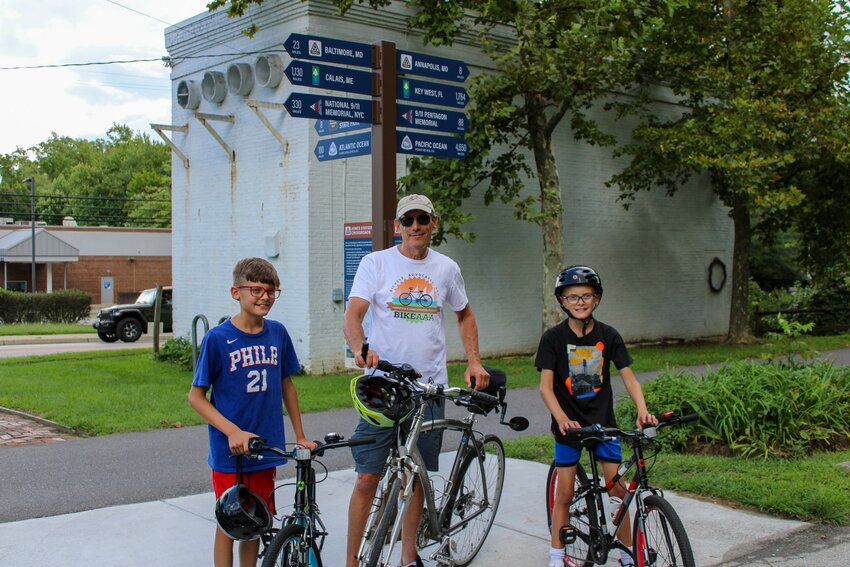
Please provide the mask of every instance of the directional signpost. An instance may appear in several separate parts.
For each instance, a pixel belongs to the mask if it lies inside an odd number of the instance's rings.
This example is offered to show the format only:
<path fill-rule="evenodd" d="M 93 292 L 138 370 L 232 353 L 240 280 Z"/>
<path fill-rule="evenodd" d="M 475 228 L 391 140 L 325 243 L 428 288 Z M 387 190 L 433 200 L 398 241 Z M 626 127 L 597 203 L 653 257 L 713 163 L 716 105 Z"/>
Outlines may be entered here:
<path fill-rule="evenodd" d="M 371 152 L 371 132 L 366 132 L 350 135 L 337 137 L 329 139 L 321 140 L 317 143 L 314 153 L 319 161 L 325 161 L 367 155 Z"/>
<path fill-rule="evenodd" d="M 468 146 L 465 139 L 451 136 L 442 136 L 413 132 L 397 131 L 397 150 L 402 153 L 447 158 L 465 158 L 468 152 Z"/>
<path fill-rule="evenodd" d="M 285 70 L 289 82 L 294 85 L 330 89 L 366 95 L 372 95 L 372 74 L 366 71 L 362 71 L 322 64 L 294 60 Z"/>
<path fill-rule="evenodd" d="M 395 43 L 384 41 L 371 44 L 293 33 L 284 42 L 284 47 L 293 60 L 286 69 L 286 76 L 292 85 L 371 96 L 368 100 L 292 92 L 283 104 L 292 117 L 316 119 L 315 130 L 321 137 L 313 152 L 321 162 L 372 154 L 372 249 L 382 249 L 393 245 L 393 222 L 397 185 L 396 154 L 400 153 L 443 158 L 465 158 L 469 150 L 465 139 L 450 134 L 463 134 L 469 127 L 468 116 L 463 112 L 419 105 L 421 104 L 464 109 L 470 100 L 464 86 L 408 77 L 413 76 L 463 84 L 469 75 L 469 69 L 463 61 L 396 49 Z M 371 131 L 324 138 L 328 135 L 371 128 Z M 448 135 L 424 133 L 415 130 L 440 132 Z M 350 69 L 349 65 L 370 70 Z M 397 127 L 414 129 L 400 131 Z"/>
<path fill-rule="evenodd" d="M 399 78 L 397 88 L 399 98 L 409 101 L 463 108 L 468 104 L 468 95 L 465 88 L 447 84 L 403 78 Z"/>
<path fill-rule="evenodd" d="M 402 104 L 397 104 L 397 124 L 401 127 L 422 129 L 453 133 L 464 133 L 468 128 L 468 118 L 465 113 L 433 108 L 420 107 Z"/>
<path fill-rule="evenodd" d="M 323 118 L 361 122 L 372 122 L 372 101 L 365 99 L 349 99 L 329 96 L 315 95 L 304 93 L 292 93 L 283 104 L 292 117 L 319 119 Z"/>

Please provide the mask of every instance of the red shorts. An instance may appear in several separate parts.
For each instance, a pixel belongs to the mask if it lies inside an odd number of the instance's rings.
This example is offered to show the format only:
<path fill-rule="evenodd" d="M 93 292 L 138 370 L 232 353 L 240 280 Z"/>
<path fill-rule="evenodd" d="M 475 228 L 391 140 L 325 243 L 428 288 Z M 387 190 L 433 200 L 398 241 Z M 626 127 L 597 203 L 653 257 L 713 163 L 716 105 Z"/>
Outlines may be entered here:
<path fill-rule="evenodd" d="M 267 504 L 271 513 L 275 514 L 276 511 L 274 503 L 274 489 L 276 474 L 276 467 L 242 473 L 242 482 L 253 492 L 262 498 Z M 212 482 L 215 495 L 217 499 L 228 489 L 236 484 L 237 482 L 235 473 L 227 473 L 212 470 Z"/>

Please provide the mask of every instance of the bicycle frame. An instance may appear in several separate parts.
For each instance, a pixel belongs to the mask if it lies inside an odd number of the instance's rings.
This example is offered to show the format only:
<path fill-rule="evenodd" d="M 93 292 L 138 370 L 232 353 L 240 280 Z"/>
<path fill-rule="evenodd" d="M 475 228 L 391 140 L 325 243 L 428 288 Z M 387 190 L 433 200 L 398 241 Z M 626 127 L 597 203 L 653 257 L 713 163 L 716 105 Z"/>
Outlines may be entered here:
<path fill-rule="evenodd" d="M 616 535 L 624 521 L 632 501 L 636 501 L 636 512 L 634 520 L 643 531 L 645 514 L 643 499 L 636 496 L 645 492 L 662 495 L 661 491 L 650 486 L 646 469 L 641 439 L 626 439 L 633 451 L 632 456 L 618 468 L 617 473 L 605 485 L 601 484 L 597 464 L 597 459 L 593 451 L 588 451 L 590 462 L 590 485 L 574 495 L 573 502 L 580 502 L 592 492 L 596 505 L 595 509 L 599 534 L 592 534 L 590 548 L 596 563 L 605 563 L 609 551 L 615 547 L 633 557 L 633 550 L 619 542 Z M 609 518 L 602 500 L 607 496 L 615 485 L 635 466 L 637 467 L 635 475 L 627 486 L 622 502 L 614 513 L 613 518 Z M 604 546 L 599 538 L 604 535 Z"/>
<path fill-rule="evenodd" d="M 308 541 L 314 541 L 321 552 L 326 537 L 328 533 L 320 516 L 315 494 L 315 472 L 312 465 L 312 461 L 309 457 L 305 460 L 296 459 L 296 476 L 294 505 L 293 512 L 283 518 L 283 526 L 297 524 L 305 527 Z"/>

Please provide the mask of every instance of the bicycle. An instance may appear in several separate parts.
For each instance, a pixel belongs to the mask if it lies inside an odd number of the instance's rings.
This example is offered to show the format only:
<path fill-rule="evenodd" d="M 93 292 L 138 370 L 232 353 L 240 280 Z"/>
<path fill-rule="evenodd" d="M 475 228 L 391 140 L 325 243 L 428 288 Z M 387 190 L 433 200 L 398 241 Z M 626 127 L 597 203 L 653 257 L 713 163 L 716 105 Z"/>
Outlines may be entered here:
<path fill-rule="evenodd" d="M 322 567 L 321 551 L 328 533 L 322 520 L 316 499 L 315 486 L 327 477 L 317 481 L 313 464 L 323 465 L 312 457 L 322 456 L 325 450 L 375 442 L 374 436 L 344 441 L 342 436 L 335 433 L 328 433 L 324 439 L 324 443 L 319 443 L 315 449 L 298 446 L 291 450 L 286 450 L 265 444 L 260 438 L 254 438 L 249 443 L 250 454 L 244 457 L 251 459 L 263 459 L 263 453 L 270 453 L 296 461 L 294 508 L 292 513 L 281 518 L 281 528 L 269 531 L 261 536 L 263 548 L 260 554 L 263 567 L 285 566 L 290 567 Z"/>
<path fill-rule="evenodd" d="M 424 511 L 416 537 L 418 550 L 439 544 L 430 557 L 439 566 L 467 566 L 479 551 L 491 527 L 499 505 L 505 474 L 505 455 L 501 440 L 496 435 L 482 435 L 474 429 L 476 416 L 488 414 L 499 407 L 500 423 L 518 431 L 527 429 L 529 421 L 517 416 L 506 422 L 505 384 L 494 384 L 485 392 L 472 389 L 442 386 L 418 381 L 421 376 L 411 365 L 380 361 L 376 368 L 386 373 L 386 378 L 409 390 L 417 405 L 410 417 L 409 431 L 405 436 L 400 426 L 395 424 L 396 437 L 368 517 L 358 554 L 358 561 L 367 567 L 389 566 L 395 544 L 400 538 L 403 519 L 413 494 L 414 484 L 417 480 L 424 491 Z M 457 432 L 461 436 L 450 472 L 438 497 L 417 445 L 420 433 L 433 430 Z M 465 418 L 425 420 L 425 413 L 428 402 L 443 398 L 468 409 Z"/>
<path fill-rule="evenodd" d="M 430 307 L 433 303 L 433 297 L 423 290 L 414 291 L 411 287 L 409 292 L 402 293 L 399 297 L 399 301 L 402 305 L 407 306 L 414 302 L 422 307 Z"/>
<path fill-rule="evenodd" d="M 676 416 L 672 411 L 661 415 L 658 426 L 630 431 L 606 427 L 597 424 L 567 431 L 567 435 L 581 440 L 582 445 L 620 438 L 632 448 L 633 455 L 618 468 L 617 474 L 608 483 L 600 482 L 595 454 L 589 450 L 591 479 L 580 463 L 577 467 L 574 484 L 574 495 L 569 507 L 569 524 L 560 529 L 559 535 L 567 557 L 586 567 L 606 563 L 610 551 L 616 548 L 630 556 L 637 567 L 695 567 L 694 557 L 684 526 L 671 504 L 663 496 L 663 491 L 649 485 L 645 450 L 652 447 L 655 451 L 649 458 L 658 454 L 653 439 L 659 429 L 698 420 L 698 415 Z M 607 516 L 603 499 L 608 497 L 608 492 L 635 466 L 635 474 L 627 488 L 622 503 Z M 633 500 L 636 504 L 633 525 L 633 543 L 630 549 L 615 538 Z M 557 468 L 553 462 L 548 472 L 546 490 L 547 521 L 551 531 L 552 513 L 557 486 Z"/>

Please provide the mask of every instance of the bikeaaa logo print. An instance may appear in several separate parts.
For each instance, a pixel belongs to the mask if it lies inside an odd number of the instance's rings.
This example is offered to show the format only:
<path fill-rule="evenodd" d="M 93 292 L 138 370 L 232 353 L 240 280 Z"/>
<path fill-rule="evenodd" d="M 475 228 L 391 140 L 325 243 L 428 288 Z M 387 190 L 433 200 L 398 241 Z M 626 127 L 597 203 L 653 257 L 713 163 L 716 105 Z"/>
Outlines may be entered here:
<path fill-rule="evenodd" d="M 391 291 L 392 301 L 388 302 L 387 306 L 393 313 L 394 318 L 401 319 L 414 323 L 419 323 L 433 320 L 434 316 L 440 312 L 440 300 L 438 291 L 431 280 L 425 274 L 412 274 L 398 280 Z"/>

